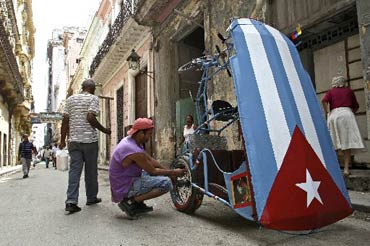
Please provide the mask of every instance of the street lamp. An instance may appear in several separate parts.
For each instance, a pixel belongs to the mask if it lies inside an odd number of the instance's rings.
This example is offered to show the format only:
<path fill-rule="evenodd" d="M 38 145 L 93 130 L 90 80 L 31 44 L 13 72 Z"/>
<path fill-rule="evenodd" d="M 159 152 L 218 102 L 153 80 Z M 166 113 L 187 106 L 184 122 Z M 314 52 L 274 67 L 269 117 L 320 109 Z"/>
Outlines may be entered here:
<path fill-rule="evenodd" d="M 135 49 L 132 49 L 131 53 L 127 59 L 128 63 L 129 69 L 136 70 L 136 69 L 140 69 L 140 61 L 141 57 L 135 52 Z"/>

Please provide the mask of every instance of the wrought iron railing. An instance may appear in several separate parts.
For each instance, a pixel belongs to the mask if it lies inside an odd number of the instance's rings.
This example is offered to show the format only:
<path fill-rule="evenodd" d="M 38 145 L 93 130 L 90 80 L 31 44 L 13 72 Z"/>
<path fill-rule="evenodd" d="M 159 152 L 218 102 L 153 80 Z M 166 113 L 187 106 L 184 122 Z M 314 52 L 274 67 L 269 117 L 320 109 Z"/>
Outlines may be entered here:
<path fill-rule="evenodd" d="M 129 18 L 135 14 L 137 5 L 140 0 L 136 0 L 132 1 L 123 1 L 120 12 L 116 18 L 113 25 L 110 29 L 107 35 L 98 52 L 91 63 L 89 73 L 91 78 L 93 76 L 96 70 L 100 64 L 102 60 L 108 52 L 111 46 L 116 42 L 117 38 L 120 34 L 123 27 L 125 25 Z"/>
<path fill-rule="evenodd" d="M 5 54 L 6 61 L 8 62 L 10 69 L 14 78 L 14 83 L 15 89 L 19 95 L 21 95 L 22 102 L 24 99 L 24 94 L 23 81 L 19 71 L 19 68 L 12 48 L 8 39 L 7 33 L 6 32 L 4 26 L 3 20 L 0 17 L 0 46 L 3 50 Z"/>

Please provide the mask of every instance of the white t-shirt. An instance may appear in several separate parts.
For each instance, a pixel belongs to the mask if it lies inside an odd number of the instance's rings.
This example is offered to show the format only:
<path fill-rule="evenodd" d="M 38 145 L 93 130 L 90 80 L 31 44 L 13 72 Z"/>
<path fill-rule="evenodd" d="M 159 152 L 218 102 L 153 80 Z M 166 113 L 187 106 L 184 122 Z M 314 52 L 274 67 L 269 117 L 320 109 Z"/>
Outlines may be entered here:
<path fill-rule="evenodd" d="M 194 133 L 194 125 L 193 123 L 189 129 L 186 124 L 184 127 L 183 134 L 183 135 L 185 139 L 185 141 L 188 141 L 189 139 L 189 135 L 195 134 Z"/>

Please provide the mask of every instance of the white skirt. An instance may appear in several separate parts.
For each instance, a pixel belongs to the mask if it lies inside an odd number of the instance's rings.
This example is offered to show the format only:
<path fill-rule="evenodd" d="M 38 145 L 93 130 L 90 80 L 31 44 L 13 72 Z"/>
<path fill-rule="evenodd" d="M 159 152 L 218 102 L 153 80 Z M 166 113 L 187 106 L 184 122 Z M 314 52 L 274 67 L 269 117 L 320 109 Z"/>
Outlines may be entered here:
<path fill-rule="evenodd" d="M 347 107 L 341 107 L 332 110 L 329 115 L 327 124 L 329 129 L 333 144 L 336 150 L 341 149 L 341 150 L 354 149 L 360 149 L 364 148 L 364 146 L 358 126 L 356 121 L 355 116 L 351 108 Z"/>

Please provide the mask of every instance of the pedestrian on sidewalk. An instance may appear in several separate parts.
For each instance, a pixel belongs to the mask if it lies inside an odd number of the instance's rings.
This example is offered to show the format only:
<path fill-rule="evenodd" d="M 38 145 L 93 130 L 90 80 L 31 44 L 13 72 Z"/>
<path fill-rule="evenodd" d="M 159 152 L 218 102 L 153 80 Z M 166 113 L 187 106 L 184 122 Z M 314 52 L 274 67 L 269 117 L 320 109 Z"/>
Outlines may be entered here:
<path fill-rule="evenodd" d="M 54 144 L 51 150 L 52 152 L 51 156 L 52 160 L 52 164 L 55 169 L 57 169 L 56 159 L 56 155 L 59 150 L 57 143 L 54 143 Z"/>
<path fill-rule="evenodd" d="M 149 140 L 152 134 L 154 126 L 152 119 L 143 118 L 139 118 L 135 120 L 132 128 L 128 132 L 128 136 L 122 139 L 114 150 L 110 161 L 109 172 L 109 176 L 111 188 L 112 201 L 118 204 L 119 208 L 123 211 L 130 217 L 134 217 L 139 213 L 152 211 L 154 209 L 146 205 L 143 201 L 160 196 L 168 192 L 172 187 L 171 178 L 184 175 L 186 171 L 183 169 L 177 169 L 171 170 L 166 168 L 146 153 L 143 145 Z"/>
<path fill-rule="evenodd" d="M 32 159 L 32 152 L 34 148 L 33 143 L 30 142 L 27 134 L 24 134 L 23 137 L 23 141 L 20 143 L 18 153 L 18 160 L 21 161 L 23 170 L 23 178 L 28 178 L 30 168 Z"/>
<path fill-rule="evenodd" d="M 346 87 L 346 79 L 342 76 L 332 78 L 332 89 L 327 92 L 322 100 L 324 111 L 327 118 L 327 123 L 334 146 L 336 150 L 342 150 L 344 154 L 344 167 L 343 174 L 346 176 L 350 175 L 349 169 L 351 165 L 351 150 L 364 148 L 364 146 L 354 113 L 358 111 L 359 105 L 354 93 L 350 88 Z"/>
<path fill-rule="evenodd" d="M 43 156 L 45 160 L 45 165 L 47 169 L 49 166 L 49 164 L 52 152 L 49 146 L 47 146 L 47 147 L 43 153 Z"/>
<path fill-rule="evenodd" d="M 33 145 L 32 152 L 32 160 L 33 166 L 34 168 L 37 162 L 37 153 L 38 155 L 37 148 L 34 146 Z"/>
<path fill-rule="evenodd" d="M 65 139 L 68 132 L 68 149 L 70 157 L 70 164 L 66 204 L 65 210 L 70 213 L 79 212 L 82 208 L 78 207 L 79 183 L 83 167 L 85 164 L 85 181 L 87 201 L 85 205 L 93 205 L 101 202 L 101 199 L 97 197 L 98 191 L 98 173 L 97 169 L 98 147 L 97 129 L 106 134 L 110 135 L 112 131 L 108 128 L 104 128 L 96 118 L 99 112 L 99 101 L 98 97 L 94 95 L 95 91 L 95 81 L 88 79 L 82 83 L 82 93 L 73 95 L 66 100 L 61 130 L 61 140 L 60 147 L 61 151 L 66 145 Z"/>

